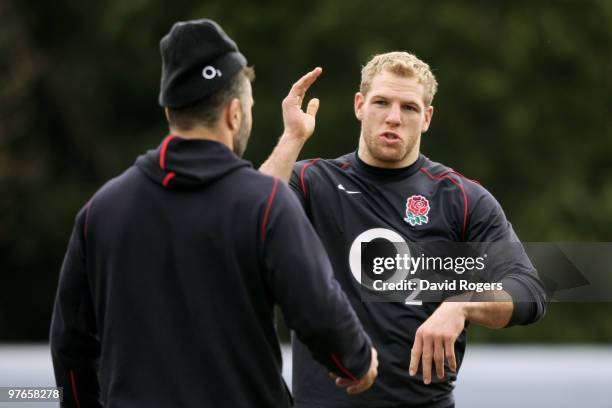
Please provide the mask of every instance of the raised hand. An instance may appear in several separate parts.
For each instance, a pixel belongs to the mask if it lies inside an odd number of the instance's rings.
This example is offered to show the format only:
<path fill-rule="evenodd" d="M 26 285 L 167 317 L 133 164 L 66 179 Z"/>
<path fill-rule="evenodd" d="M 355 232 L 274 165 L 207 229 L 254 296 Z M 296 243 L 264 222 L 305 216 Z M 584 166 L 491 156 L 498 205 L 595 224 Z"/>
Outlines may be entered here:
<path fill-rule="evenodd" d="M 317 111 L 319 107 L 319 100 L 315 98 L 311 99 L 307 104 L 306 113 L 302 109 L 302 104 L 306 93 L 309 88 L 316 80 L 322 72 L 322 68 L 318 67 L 303 76 L 294 84 L 282 103 L 283 118 L 284 126 L 284 136 L 303 141 L 307 140 L 313 133 L 315 126 L 315 119 Z"/>

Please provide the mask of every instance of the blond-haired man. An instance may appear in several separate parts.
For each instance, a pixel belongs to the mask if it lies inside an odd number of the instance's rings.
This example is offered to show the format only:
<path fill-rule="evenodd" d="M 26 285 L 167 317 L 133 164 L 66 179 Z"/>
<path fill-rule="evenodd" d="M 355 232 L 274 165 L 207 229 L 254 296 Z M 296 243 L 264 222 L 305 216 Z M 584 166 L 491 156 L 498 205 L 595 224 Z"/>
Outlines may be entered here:
<path fill-rule="evenodd" d="M 454 382 L 465 351 L 467 321 L 493 328 L 532 323 L 542 317 L 545 311 L 544 290 L 535 270 L 522 250 L 505 266 L 496 270 L 493 279 L 504 289 L 492 291 L 484 302 L 419 302 L 416 291 L 408 302 L 364 302 L 360 260 L 362 243 L 374 241 L 519 242 L 498 203 L 489 192 L 477 183 L 463 177 L 451 169 L 424 156 L 420 151 L 421 136 L 430 126 L 434 111 L 432 104 L 438 83 L 427 64 L 408 52 L 391 52 L 374 56 L 362 70 L 361 86 L 354 99 L 355 116 L 362 123 L 357 151 L 332 160 L 318 159 L 295 162 L 302 147 L 313 130 L 319 101 L 311 99 L 305 113 L 300 108 L 308 88 L 322 72 L 319 67 L 306 75 L 283 102 L 284 133 L 273 153 L 259 170 L 280 177 L 289 182 L 324 244 L 333 266 L 335 274 L 379 352 L 380 371 L 377 381 L 369 391 L 358 396 L 350 396 L 327 384 L 325 368 L 314 361 L 302 343 L 293 339 L 293 389 L 298 407 L 454 407 Z M 350 379 L 337 379 L 337 385 L 350 385 Z"/>

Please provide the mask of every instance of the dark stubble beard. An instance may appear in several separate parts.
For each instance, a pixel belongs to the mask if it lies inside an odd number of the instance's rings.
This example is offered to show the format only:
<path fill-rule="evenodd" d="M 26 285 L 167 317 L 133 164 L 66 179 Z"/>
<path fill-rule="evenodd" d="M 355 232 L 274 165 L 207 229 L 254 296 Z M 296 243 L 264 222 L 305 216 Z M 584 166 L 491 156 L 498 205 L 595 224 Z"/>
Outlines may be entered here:
<path fill-rule="evenodd" d="M 395 155 L 383 154 L 384 147 L 378 143 L 375 135 L 371 135 L 364 138 L 366 147 L 372 157 L 381 162 L 391 164 L 403 161 L 411 152 L 415 148 L 417 140 L 411 140 L 403 141 L 401 150 Z"/>
<path fill-rule="evenodd" d="M 233 151 L 238 157 L 242 157 L 246 150 L 251 130 L 247 126 L 246 120 L 243 120 L 238 131 L 234 137 L 233 142 Z"/>

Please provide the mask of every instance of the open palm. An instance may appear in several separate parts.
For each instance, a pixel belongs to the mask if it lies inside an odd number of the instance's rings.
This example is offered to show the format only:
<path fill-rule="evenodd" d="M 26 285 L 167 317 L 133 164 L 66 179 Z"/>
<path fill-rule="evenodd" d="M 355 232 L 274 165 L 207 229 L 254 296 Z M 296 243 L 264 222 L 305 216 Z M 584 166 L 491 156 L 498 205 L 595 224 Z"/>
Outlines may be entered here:
<path fill-rule="evenodd" d="M 311 136 L 314 130 L 316 121 L 315 120 L 316 115 L 319 105 L 319 100 L 315 98 L 311 99 L 308 104 L 305 113 L 302 109 L 302 103 L 306 92 L 322 72 L 322 68 L 318 67 L 306 74 L 295 83 L 282 103 L 283 119 L 285 129 L 284 133 L 298 139 L 306 140 Z"/>

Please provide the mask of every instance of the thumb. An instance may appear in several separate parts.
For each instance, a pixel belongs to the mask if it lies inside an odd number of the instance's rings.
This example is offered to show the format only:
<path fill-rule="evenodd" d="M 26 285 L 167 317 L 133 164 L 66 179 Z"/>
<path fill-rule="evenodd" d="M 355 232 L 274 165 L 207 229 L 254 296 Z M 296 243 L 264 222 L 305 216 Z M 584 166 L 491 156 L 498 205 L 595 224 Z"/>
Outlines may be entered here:
<path fill-rule="evenodd" d="M 308 104 L 306 113 L 314 117 L 316 114 L 318 110 L 319 106 L 319 99 L 315 98 L 314 98 L 310 100 Z"/>

